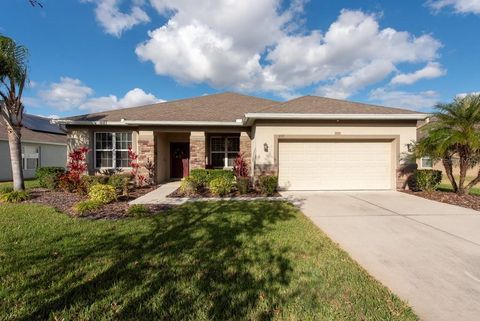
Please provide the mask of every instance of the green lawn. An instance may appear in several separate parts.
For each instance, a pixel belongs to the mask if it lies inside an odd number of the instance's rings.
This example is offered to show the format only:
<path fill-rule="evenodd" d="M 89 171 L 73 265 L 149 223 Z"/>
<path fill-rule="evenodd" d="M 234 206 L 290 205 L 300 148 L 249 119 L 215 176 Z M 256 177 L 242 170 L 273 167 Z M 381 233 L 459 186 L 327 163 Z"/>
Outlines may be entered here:
<path fill-rule="evenodd" d="M 34 188 L 38 188 L 40 187 L 38 181 L 39 180 L 34 179 L 24 180 L 25 184 L 25 188 L 28 189 Z M 12 186 L 13 188 L 13 183 L 11 182 L 0 182 L 0 187 L 3 186 Z"/>
<path fill-rule="evenodd" d="M 253 202 L 202 202 L 190 203 L 153 217 L 121 220 L 117 221 L 73 219 L 46 207 L 35 205 L 0 205 L 0 320 L 271 320 L 418 320 L 409 307 L 369 275 L 297 210 L 289 204 L 278 202 Z"/>
<path fill-rule="evenodd" d="M 443 175 L 442 181 L 438 188 L 438 190 L 443 191 L 453 192 L 452 186 L 447 177 L 445 176 L 447 175 Z M 472 195 L 480 196 L 480 188 L 478 184 L 477 187 L 473 187 L 470 192 L 471 196 Z M 467 183 L 471 181 L 474 177 L 466 177 L 466 181 Z M 457 175 L 455 178 L 458 184 L 459 178 Z"/>

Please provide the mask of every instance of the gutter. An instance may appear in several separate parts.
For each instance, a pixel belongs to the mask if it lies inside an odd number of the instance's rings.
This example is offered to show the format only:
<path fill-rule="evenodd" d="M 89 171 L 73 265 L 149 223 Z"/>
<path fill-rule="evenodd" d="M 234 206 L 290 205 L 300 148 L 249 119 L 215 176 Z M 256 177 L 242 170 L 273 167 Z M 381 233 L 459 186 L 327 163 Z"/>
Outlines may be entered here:
<path fill-rule="evenodd" d="M 430 115 L 418 113 L 414 114 L 317 114 L 319 113 L 311 114 L 287 113 L 246 113 L 245 115 L 244 122 L 246 126 L 251 126 L 255 120 L 261 119 L 270 120 L 423 120 L 431 116 Z"/>
<path fill-rule="evenodd" d="M 234 122 L 222 121 L 154 121 L 132 120 L 110 121 L 79 121 L 64 119 L 58 119 L 54 120 L 50 120 L 52 124 L 75 125 L 87 125 L 120 126 L 136 126 L 140 125 L 149 126 L 147 125 L 155 126 L 159 125 L 168 126 L 244 126 L 244 122 L 242 120 L 238 120 Z"/>

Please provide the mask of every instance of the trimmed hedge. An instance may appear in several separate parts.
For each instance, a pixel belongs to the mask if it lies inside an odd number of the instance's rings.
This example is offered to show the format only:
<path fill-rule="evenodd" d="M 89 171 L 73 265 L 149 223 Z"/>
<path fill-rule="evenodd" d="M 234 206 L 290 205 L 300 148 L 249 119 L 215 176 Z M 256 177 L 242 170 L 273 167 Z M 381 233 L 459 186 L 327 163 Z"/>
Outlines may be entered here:
<path fill-rule="evenodd" d="M 428 169 L 421 169 L 415 171 L 413 175 L 414 175 L 414 180 L 416 188 L 423 191 L 429 191 L 427 192 L 435 191 L 442 180 L 442 171 L 438 170 Z"/>
<path fill-rule="evenodd" d="M 36 170 L 35 175 L 36 179 L 38 179 L 39 185 L 44 188 L 52 189 L 56 189 L 58 186 L 59 181 L 59 177 L 65 173 L 65 168 L 61 167 L 41 167 Z"/>
<path fill-rule="evenodd" d="M 258 185 L 261 193 L 265 195 L 270 196 L 274 194 L 277 190 L 278 184 L 278 176 L 272 175 L 263 175 L 258 178 Z"/>
<path fill-rule="evenodd" d="M 234 172 L 230 170 L 212 169 L 193 169 L 190 173 L 189 177 L 197 187 L 209 187 L 210 182 L 215 179 L 220 177 L 233 182 L 235 178 Z"/>
<path fill-rule="evenodd" d="M 88 195 L 90 199 L 90 200 L 95 201 L 102 202 L 100 203 L 106 204 L 110 203 L 115 200 L 116 200 L 117 196 L 116 192 L 114 187 L 110 185 L 96 184 L 92 186 L 91 185 Z"/>

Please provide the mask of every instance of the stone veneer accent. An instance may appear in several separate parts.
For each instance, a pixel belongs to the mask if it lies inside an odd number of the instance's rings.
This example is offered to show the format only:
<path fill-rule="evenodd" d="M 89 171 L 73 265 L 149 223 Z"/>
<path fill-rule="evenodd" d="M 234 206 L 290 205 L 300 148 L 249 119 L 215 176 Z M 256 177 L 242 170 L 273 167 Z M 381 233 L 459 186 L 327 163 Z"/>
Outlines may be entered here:
<path fill-rule="evenodd" d="M 93 137 L 90 129 L 82 128 L 67 128 L 67 164 L 69 160 L 68 155 L 74 150 L 83 147 L 87 147 L 90 149 L 92 149 L 93 143 Z M 94 172 L 93 156 L 93 152 L 90 150 L 86 157 L 87 168 L 88 174 L 93 174 Z"/>
<path fill-rule="evenodd" d="M 250 173 L 251 175 L 253 171 L 252 168 L 252 164 L 251 139 L 248 133 L 246 132 L 241 132 L 240 139 L 240 153 L 243 153 L 244 157 L 245 160 L 248 166 Z"/>
<path fill-rule="evenodd" d="M 205 132 L 201 131 L 197 132 L 192 131 L 190 135 L 190 149 L 189 168 L 190 170 L 198 168 L 205 168 L 206 164 L 206 155 Z"/>
<path fill-rule="evenodd" d="M 152 131 L 139 131 L 138 138 L 137 142 L 138 142 L 137 148 L 138 152 L 138 162 L 140 166 L 139 173 L 144 176 L 148 177 L 148 170 L 144 166 L 150 161 L 157 165 L 157 156 L 155 152 L 155 133 Z M 154 172 L 154 176 L 156 176 L 156 169 Z M 156 182 L 156 177 L 154 177 L 154 181 Z"/>

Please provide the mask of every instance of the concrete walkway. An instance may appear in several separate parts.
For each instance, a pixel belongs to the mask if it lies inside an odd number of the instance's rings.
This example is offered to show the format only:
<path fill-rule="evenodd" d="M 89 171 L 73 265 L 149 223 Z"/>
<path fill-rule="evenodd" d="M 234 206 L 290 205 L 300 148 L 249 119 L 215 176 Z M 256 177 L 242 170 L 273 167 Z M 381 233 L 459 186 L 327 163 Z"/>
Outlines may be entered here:
<path fill-rule="evenodd" d="M 398 192 L 321 192 L 305 193 L 283 192 L 283 196 L 293 199 L 307 216 L 375 277 L 394 292 L 409 303 L 423 320 L 440 321 L 462 320 L 467 321 L 480 321 L 480 212 L 437 202 Z"/>
<path fill-rule="evenodd" d="M 130 205 L 139 204 L 173 205 L 181 205 L 187 202 L 212 201 L 250 201 L 255 200 L 278 201 L 290 201 L 290 198 L 280 197 L 254 197 L 256 198 L 248 197 L 201 197 L 191 198 L 187 197 L 183 198 L 170 198 L 166 197 L 180 187 L 180 181 L 175 181 L 162 184 L 157 189 L 134 200 L 129 203 Z"/>

